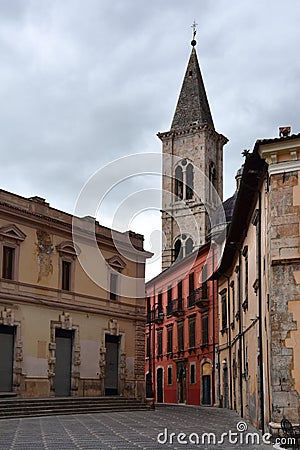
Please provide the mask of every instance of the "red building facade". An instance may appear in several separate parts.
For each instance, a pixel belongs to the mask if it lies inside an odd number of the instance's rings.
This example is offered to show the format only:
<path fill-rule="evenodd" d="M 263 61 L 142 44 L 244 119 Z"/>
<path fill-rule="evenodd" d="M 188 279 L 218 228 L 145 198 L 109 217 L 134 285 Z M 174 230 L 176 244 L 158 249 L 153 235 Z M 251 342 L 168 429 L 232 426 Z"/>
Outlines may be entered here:
<path fill-rule="evenodd" d="M 207 281 L 215 264 L 216 252 L 210 244 L 206 244 L 198 250 L 173 265 L 146 284 L 147 308 L 146 343 L 146 369 L 147 395 L 151 396 L 153 390 L 154 402 L 175 403 L 184 403 L 192 405 L 201 405 L 212 406 L 215 402 L 215 349 L 218 337 L 217 286 L 216 281 Z"/>

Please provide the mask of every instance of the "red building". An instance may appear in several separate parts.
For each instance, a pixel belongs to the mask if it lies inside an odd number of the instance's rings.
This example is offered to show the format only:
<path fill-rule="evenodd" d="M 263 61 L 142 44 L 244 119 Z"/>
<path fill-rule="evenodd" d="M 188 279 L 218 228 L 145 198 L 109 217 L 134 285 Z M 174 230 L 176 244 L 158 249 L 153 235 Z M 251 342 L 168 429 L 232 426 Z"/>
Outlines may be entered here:
<path fill-rule="evenodd" d="M 147 308 L 146 343 L 146 367 L 147 395 L 151 397 L 151 386 L 153 390 L 154 402 L 177 403 L 185 403 L 193 405 L 213 405 L 215 401 L 215 379 L 214 375 L 215 361 L 215 347 L 218 338 L 217 319 L 217 285 L 215 281 L 207 281 L 215 264 L 216 250 L 208 243 L 173 265 L 146 284 Z"/>

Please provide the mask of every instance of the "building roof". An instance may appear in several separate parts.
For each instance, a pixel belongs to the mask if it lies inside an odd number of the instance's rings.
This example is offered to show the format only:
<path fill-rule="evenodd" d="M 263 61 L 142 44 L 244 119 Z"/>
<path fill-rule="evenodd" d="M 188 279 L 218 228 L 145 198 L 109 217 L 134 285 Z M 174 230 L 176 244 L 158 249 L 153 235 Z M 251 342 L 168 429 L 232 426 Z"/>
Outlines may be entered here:
<path fill-rule="evenodd" d="M 267 163 L 259 156 L 256 145 L 253 152 L 247 156 L 244 167 L 239 189 L 237 192 L 232 218 L 227 237 L 221 261 L 218 269 L 211 278 L 217 278 L 227 273 L 233 264 L 240 245 L 246 235 L 249 224 L 252 217 L 258 196 L 258 191 L 260 190 L 267 168 Z"/>
<path fill-rule="evenodd" d="M 184 129 L 193 125 L 202 125 L 209 124 L 214 129 L 213 121 L 207 97 L 195 48 L 193 47 L 187 67 L 178 101 L 172 123 L 171 127 L 171 131 Z"/>
<path fill-rule="evenodd" d="M 272 138 L 258 139 L 255 144 L 254 149 L 255 150 L 257 150 L 260 145 L 272 144 L 274 143 L 292 140 L 300 138 L 300 133 L 298 134 L 294 134 L 287 136 L 283 136 L 275 138 Z"/>

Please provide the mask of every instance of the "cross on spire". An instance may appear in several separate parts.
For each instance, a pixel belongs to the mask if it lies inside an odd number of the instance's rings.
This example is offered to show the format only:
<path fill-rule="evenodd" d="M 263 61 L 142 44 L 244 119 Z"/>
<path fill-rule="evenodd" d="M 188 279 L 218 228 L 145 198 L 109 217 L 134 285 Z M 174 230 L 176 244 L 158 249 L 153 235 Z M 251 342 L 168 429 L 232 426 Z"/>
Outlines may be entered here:
<path fill-rule="evenodd" d="M 193 39 L 195 38 L 197 31 L 197 27 L 198 25 L 195 21 L 195 19 L 191 27 L 192 29 L 193 27 Z"/>
<path fill-rule="evenodd" d="M 197 42 L 196 42 L 195 38 L 197 31 L 197 25 L 198 25 L 195 21 L 195 19 L 191 27 L 192 29 L 193 27 L 193 38 L 191 42 L 191 45 L 194 47 L 195 46 Z"/>

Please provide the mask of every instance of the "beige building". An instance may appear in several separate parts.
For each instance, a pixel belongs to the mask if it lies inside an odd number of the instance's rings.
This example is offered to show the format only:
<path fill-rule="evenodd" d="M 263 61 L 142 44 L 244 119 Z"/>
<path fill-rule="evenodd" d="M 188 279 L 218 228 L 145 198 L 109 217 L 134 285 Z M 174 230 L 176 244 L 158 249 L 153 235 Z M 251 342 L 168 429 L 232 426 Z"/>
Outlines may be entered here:
<path fill-rule="evenodd" d="M 279 138 L 258 140 L 252 153 L 246 156 L 244 169 L 220 266 L 216 275 L 219 279 L 219 338 L 218 361 L 219 384 L 218 393 L 220 405 L 236 410 L 256 426 L 265 429 L 269 422 L 280 422 L 284 416 L 294 423 L 299 423 L 300 364 L 297 352 L 300 347 L 300 250 L 299 244 L 300 206 L 300 134 L 290 136 L 288 128 L 282 128 Z"/>
<path fill-rule="evenodd" d="M 143 250 L 143 236 L 131 232 L 119 233 L 104 227 L 90 217 L 74 221 L 72 216 L 49 206 L 43 198 L 35 197 L 29 199 L 0 190 L 0 395 L 17 395 L 23 397 L 122 395 L 144 399 L 144 309 L 145 301 L 141 294 L 144 290 L 145 259 L 151 255 Z"/>

